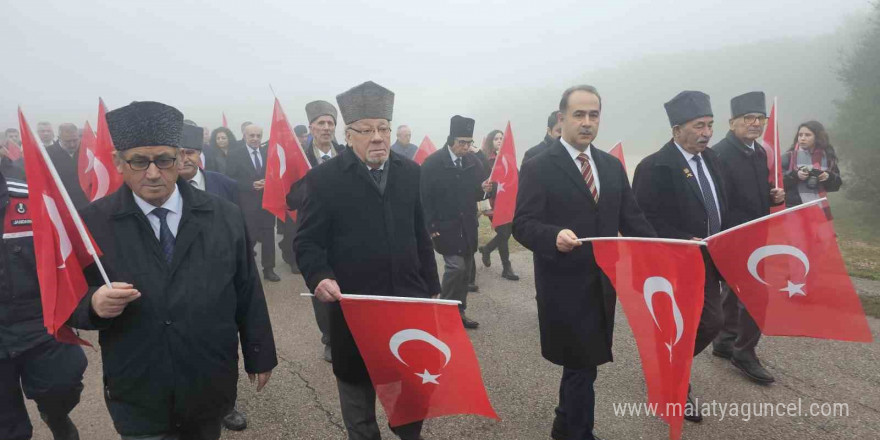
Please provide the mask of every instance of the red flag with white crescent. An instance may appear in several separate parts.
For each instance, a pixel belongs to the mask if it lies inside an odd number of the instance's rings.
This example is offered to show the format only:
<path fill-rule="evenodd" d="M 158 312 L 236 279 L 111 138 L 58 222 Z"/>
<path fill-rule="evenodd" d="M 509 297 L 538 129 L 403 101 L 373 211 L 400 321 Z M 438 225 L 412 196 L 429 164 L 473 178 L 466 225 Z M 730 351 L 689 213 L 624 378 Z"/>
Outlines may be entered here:
<path fill-rule="evenodd" d="M 222 114 L 222 125 L 224 128 L 228 128 L 228 124 L 227 119 L 224 111 Z"/>
<path fill-rule="evenodd" d="M 457 303 L 450 301 L 414 301 L 408 298 L 368 297 L 354 298 L 346 294 L 341 301 L 343 315 L 366 366 L 379 399 L 387 414 L 390 425 L 394 427 L 430 418 L 456 414 L 474 414 L 495 419 L 499 419 L 492 407 L 482 381 L 478 360 L 463 326 Z"/>
<path fill-rule="evenodd" d="M 90 201 L 94 201 L 116 191 L 123 183 L 122 175 L 116 170 L 113 160 L 114 145 L 106 121 L 106 107 L 102 99 L 99 98 L 99 110 L 97 126 L 95 153 L 92 163 L 92 167 L 91 192 L 89 196 Z"/>
<path fill-rule="evenodd" d="M 657 415 L 669 424 L 669 439 L 680 439 L 697 331 L 704 301 L 704 284 L 705 278 L 703 257 L 698 243 L 676 243 L 659 240 L 617 238 L 592 242 L 596 262 L 613 284 L 633 332 L 640 355 L 650 405 L 656 405 Z"/>
<path fill-rule="evenodd" d="M 870 343 L 873 339 L 861 303 L 849 276 L 839 249 L 832 222 L 828 220 L 822 208 L 826 200 L 819 200 L 763 217 L 706 238 L 709 251 L 720 273 L 754 319 L 764 334 L 778 336 L 798 336 Z"/>
<path fill-rule="evenodd" d="M 9 160 L 15 161 L 22 157 L 22 152 L 21 147 L 17 144 L 11 139 L 8 139 L 5 148 L 7 153 L 6 154 Z"/>
<path fill-rule="evenodd" d="M 509 121 L 504 134 L 503 143 L 497 154 L 489 180 L 497 184 L 493 209 L 492 225 L 493 229 L 513 221 L 518 189 L 518 172 L 515 146 L 510 123 Z"/>
<path fill-rule="evenodd" d="M 91 188 L 95 180 L 94 163 L 97 140 L 96 136 L 87 120 L 83 126 L 82 135 L 78 157 L 77 171 L 80 185 L 84 193 L 89 197 L 92 193 Z"/>
<path fill-rule="evenodd" d="M 769 182 L 772 188 L 781 188 L 783 180 L 781 166 L 781 146 L 778 128 L 777 99 L 774 97 L 774 103 L 771 109 L 764 135 L 761 143 L 766 152 Z"/>
<path fill-rule="evenodd" d="M 288 211 L 286 198 L 293 184 L 305 176 L 310 169 L 310 165 L 289 123 L 278 99 L 276 97 L 268 144 L 265 183 L 262 207 L 283 221 L 285 221 L 288 212 L 295 219 L 295 212 Z"/>
<path fill-rule="evenodd" d="M 618 142 L 609 152 L 609 153 L 620 161 L 623 167 L 625 174 L 627 171 L 626 163 L 625 161 L 622 142 Z"/>
<path fill-rule="evenodd" d="M 428 136 L 425 136 L 414 156 L 413 159 L 417 164 L 421 165 L 427 157 L 436 151 L 436 147 L 435 146 Z"/>
<path fill-rule="evenodd" d="M 51 162 L 47 162 L 29 127 L 20 108 L 19 117 L 28 186 L 28 203 L 32 219 L 36 265 L 43 309 L 44 324 L 50 334 L 63 342 L 84 343 L 74 336 L 72 331 L 64 325 L 87 291 L 88 287 L 82 269 L 94 262 L 94 257 L 89 254 L 87 246 L 77 228 L 74 218 L 80 215 L 70 208 L 69 198 L 63 185 L 54 177 L 50 167 L 54 167 Z M 96 251 L 97 247 L 86 230 L 87 237 Z"/>

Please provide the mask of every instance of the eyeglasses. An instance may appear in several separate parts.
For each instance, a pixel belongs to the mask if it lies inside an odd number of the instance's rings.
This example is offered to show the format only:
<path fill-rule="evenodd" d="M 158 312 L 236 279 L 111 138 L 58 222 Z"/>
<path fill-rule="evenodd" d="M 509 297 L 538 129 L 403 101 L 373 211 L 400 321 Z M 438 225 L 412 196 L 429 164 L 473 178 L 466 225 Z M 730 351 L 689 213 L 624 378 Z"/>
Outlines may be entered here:
<path fill-rule="evenodd" d="M 370 137 L 374 136 L 377 132 L 383 136 L 390 136 L 391 132 L 392 131 L 390 127 L 386 127 L 372 128 L 363 130 L 359 130 L 352 127 L 346 127 L 349 129 L 357 133 L 362 135 L 366 135 Z"/>
<path fill-rule="evenodd" d="M 750 125 L 754 124 L 756 121 L 760 124 L 762 125 L 766 123 L 767 119 L 767 117 L 762 115 L 746 115 L 742 117 L 745 123 L 745 124 Z"/>
<path fill-rule="evenodd" d="M 475 144 L 473 140 L 468 141 L 464 140 L 457 140 L 456 142 L 458 146 L 462 146 L 462 147 L 466 146 L 469 147 Z"/>
<path fill-rule="evenodd" d="M 169 169 L 176 163 L 177 157 L 161 157 L 151 160 L 144 158 L 137 158 L 130 160 L 125 160 L 133 171 L 143 171 L 148 169 L 151 164 L 155 164 L 158 169 Z"/>

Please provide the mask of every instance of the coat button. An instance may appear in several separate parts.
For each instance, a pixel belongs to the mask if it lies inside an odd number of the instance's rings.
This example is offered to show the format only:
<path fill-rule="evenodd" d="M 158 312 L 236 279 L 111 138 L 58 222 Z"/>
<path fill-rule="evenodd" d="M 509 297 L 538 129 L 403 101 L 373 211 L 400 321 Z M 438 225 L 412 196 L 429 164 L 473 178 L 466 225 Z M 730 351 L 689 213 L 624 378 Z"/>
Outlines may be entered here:
<path fill-rule="evenodd" d="M 16 253 L 20 253 L 22 251 L 22 247 L 17 245 L 13 247 L 13 252 Z"/>
<path fill-rule="evenodd" d="M 253 349 L 254 352 L 260 352 L 260 348 L 259 346 L 255 346 Z"/>
<path fill-rule="evenodd" d="M 172 323 L 172 321 L 170 320 L 165 320 L 164 323 L 166 325 L 171 325 Z"/>

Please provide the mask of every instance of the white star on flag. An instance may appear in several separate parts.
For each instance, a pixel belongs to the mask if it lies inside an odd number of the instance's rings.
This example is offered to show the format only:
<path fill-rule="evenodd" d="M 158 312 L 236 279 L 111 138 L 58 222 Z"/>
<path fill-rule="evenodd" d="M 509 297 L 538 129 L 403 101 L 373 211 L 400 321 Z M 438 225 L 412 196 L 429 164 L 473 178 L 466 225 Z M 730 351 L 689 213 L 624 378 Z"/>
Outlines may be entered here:
<path fill-rule="evenodd" d="M 431 383 L 440 385 L 439 384 L 436 379 L 441 376 L 439 375 L 441 374 L 435 375 L 433 375 L 429 373 L 427 369 L 423 373 L 419 374 L 420 373 L 416 373 L 414 374 L 422 379 L 422 384 L 423 384 Z"/>
<path fill-rule="evenodd" d="M 497 186 L 496 194 L 504 191 L 504 184 L 503 182 L 499 182 L 498 181 Z"/>
<path fill-rule="evenodd" d="M 786 288 L 780 289 L 782 291 L 788 292 L 790 298 L 796 295 L 807 296 L 803 290 L 804 284 L 797 284 L 793 283 L 789 280 Z"/>

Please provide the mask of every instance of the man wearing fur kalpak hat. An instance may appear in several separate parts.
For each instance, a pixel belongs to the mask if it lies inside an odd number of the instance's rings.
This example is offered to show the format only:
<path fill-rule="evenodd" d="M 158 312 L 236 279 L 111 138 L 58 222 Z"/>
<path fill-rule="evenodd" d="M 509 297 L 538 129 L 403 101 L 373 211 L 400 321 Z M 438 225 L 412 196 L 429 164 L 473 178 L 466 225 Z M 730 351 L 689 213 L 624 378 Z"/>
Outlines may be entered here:
<path fill-rule="evenodd" d="M 198 190 L 179 177 L 177 162 L 181 160 L 182 113 L 170 106 L 155 102 L 136 102 L 107 113 L 107 124 L 115 145 L 114 162 L 125 183 L 114 193 L 87 206 L 80 214 L 103 253 L 101 260 L 112 285 L 106 287 L 94 264 L 85 270 L 90 288 L 68 322 L 72 327 L 99 331 L 103 364 L 104 396 L 115 428 L 124 439 L 219 439 L 222 419 L 235 402 L 238 373 L 238 345 L 240 339 L 245 369 L 259 390 L 265 386 L 277 361 L 271 326 L 260 280 L 249 244 L 242 211 L 233 204 Z"/>
<path fill-rule="evenodd" d="M 784 203 L 785 193 L 782 188 L 771 188 L 767 163 L 767 153 L 757 141 L 763 134 L 767 120 L 766 100 L 764 92 L 750 92 L 733 98 L 730 103 L 731 109 L 730 130 L 725 138 L 711 148 L 718 154 L 729 197 L 729 228 L 770 214 L 770 207 Z M 755 351 L 761 332 L 754 320 L 726 283 L 722 283 L 723 328 L 713 344 L 713 355 L 730 360 L 745 375 L 755 382 L 764 384 L 773 382 L 774 378 L 761 364 Z"/>
<path fill-rule="evenodd" d="M 328 303 L 328 311 L 333 371 L 337 380 L 342 416 L 350 440 L 380 440 L 375 411 L 376 395 L 363 360 L 353 339 L 338 302 L 342 293 L 351 294 L 428 298 L 441 293 L 433 249 L 425 224 L 419 193 L 420 167 L 415 163 L 389 150 L 394 93 L 375 83 L 366 82 L 336 97 L 345 126 L 345 139 L 348 147 L 335 158 L 311 170 L 304 179 L 308 191 L 299 214 L 299 228 L 294 244 L 298 265 L 309 289 L 319 301 Z M 420 421 L 391 429 L 401 438 L 407 440 L 419 440 L 422 425 Z"/>

